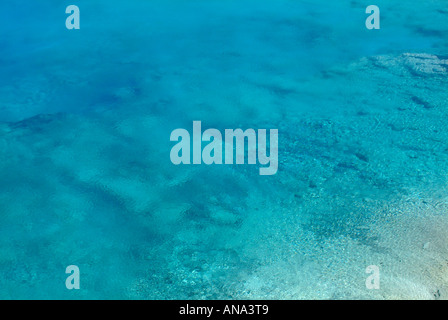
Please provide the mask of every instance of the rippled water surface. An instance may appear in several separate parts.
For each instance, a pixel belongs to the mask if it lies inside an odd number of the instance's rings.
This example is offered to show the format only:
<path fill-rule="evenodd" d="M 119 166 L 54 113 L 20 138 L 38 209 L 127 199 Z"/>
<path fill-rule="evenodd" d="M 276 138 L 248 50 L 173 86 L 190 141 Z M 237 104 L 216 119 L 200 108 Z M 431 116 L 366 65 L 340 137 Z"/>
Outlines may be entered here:
<path fill-rule="evenodd" d="M 448 1 L 376 1 L 381 10 L 381 30 L 366 30 L 366 3 L 359 1 L 230 0 L 226 1 L 127 0 L 123 1 L 75 0 L 81 11 L 81 30 L 65 29 L 65 5 L 48 0 L 4 0 L 0 5 L 0 279 L 0 299 L 448 299 Z M 170 160 L 170 132 L 179 127 L 191 131 L 194 119 L 202 121 L 203 128 L 279 129 L 279 172 L 272 176 L 260 176 L 255 165 L 174 166 Z M 65 267 L 77 264 L 81 273 L 81 290 L 65 289 Z M 377 265 L 381 272 L 381 290 L 366 290 L 366 266 Z"/>

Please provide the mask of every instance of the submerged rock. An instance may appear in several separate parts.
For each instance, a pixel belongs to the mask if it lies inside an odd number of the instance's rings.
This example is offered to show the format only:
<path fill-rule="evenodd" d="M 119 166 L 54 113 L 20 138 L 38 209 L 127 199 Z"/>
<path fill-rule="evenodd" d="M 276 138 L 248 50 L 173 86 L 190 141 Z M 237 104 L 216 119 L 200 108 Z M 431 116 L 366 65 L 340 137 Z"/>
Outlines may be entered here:
<path fill-rule="evenodd" d="M 447 74 L 448 60 L 444 60 L 440 59 L 435 55 L 423 53 L 424 54 L 404 53 L 402 57 L 406 66 L 416 73 L 420 75 L 439 74 Z"/>
<path fill-rule="evenodd" d="M 440 58 L 436 55 L 424 53 L 405 53 L 397 57 L 395 56 L 381 56 L 370 58 L 377 67 L 382 67 L 397 70 L 407 71 L 414 75 L 422 76 L 433 75 L 447 75 L 448 61 L 447 59 Z"/>

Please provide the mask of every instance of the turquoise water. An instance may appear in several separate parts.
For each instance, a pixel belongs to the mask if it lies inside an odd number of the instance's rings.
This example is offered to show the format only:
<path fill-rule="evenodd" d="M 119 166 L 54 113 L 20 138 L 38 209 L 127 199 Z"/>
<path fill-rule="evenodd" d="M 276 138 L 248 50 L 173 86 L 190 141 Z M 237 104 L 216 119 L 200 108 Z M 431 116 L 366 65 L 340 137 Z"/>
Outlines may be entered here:
<path fill-rule="evenodd" d="M 69 4 L 54 1 L 4 0 L 0 6 L 0 175 L 0 299 L 448 299 L 448 70 L 448 1 L 375 1 L 381 10 L 381 30 L 367 30 L 365 8 L 372 3 L 357 1 L 228 0 L 224 1 L 129 0 L 125 1 L 77 0 Z M 175 166 L 170 162 L 170 133 L 177 128 L 191 129 L 193 120 L 201 120 L 204 128 L 279 129 L 279 171 L 274 176 L 260 176 L 255 165 Z M 81 12 L 81 30 L 65 29 L 65 7 L 70 4 L 78 5 Z M 379 290 L 366 290 L 366 266 L 378 265 L 382 282 Z M 81 290 L 67 290 L 65 268 L 76 264 L 80 270 Z"/>

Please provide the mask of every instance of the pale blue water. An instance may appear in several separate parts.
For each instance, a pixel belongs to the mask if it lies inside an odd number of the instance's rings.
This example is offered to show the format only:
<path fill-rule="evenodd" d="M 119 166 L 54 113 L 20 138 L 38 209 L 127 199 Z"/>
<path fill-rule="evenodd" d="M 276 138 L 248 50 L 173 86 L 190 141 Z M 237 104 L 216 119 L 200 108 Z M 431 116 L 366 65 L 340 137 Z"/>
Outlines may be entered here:
<path fill-rule="evenodd" d="M 219 0 L 204 1 L 144 0 L 113 1 L 75 0 L 81 11 L 81 30 L 66 30 L 66 4 L 48 0 L 4 0 L 0 5 L 0 299 L 339 299 L 448 298 L 448 187 L 448 1 L 375 1 L 381 10 L 381 30 L 367 30 L 365 9 L 368 4 L 361 1 Z M 277 128 L 279 132 L 279 172 L 273 176 L 260 176 L 255 166 L 174 166 L 169 159 L 171 130 L 181 127 L 190 130 L 193 120 L 201 120 L 205 128 Z M 365 288 L 366 266 L 377 265 L 381 268 L 381 290 L 369 290 Z M 66 266 L 78 265 L 81 273 L 81 290 L 66 290 Z"/>

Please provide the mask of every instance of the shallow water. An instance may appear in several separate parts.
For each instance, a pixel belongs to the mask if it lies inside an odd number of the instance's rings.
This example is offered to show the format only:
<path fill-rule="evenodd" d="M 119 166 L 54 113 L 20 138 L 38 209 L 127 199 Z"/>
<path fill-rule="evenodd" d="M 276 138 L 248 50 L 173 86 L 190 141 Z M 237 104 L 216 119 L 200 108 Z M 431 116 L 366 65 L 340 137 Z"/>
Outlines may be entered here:
<path fill-rule="evenodd" d="M 448 299 L 448 191 L 447 184 L 448 162 L 448 3 L 444 1 L 410 2 L 376 1 L 381 10 L 381 30 L 365 29 L 365 5 L 357 1 L 233 1 L 118 1 L 76 0 L 81 12 L 81 30 L 65 29 L 65 4 L 10 0 L 0 4 L 0 53 L 0 244 L 0 298 L 127 299 Z M 174 166 L 170 161 L 170 131 L 180 127 L 190 130 L 193 120 L 201 120 L 205 128 L 277 128 L 279 132 L 279 172 L 273 176 L 260 176 L 255 166 Z M 65 267 L 76 264 L 81 270 L 81 291 L 65 289 Z M 365 268 L 371 264 L 381 267 L 381 290 L 367 290 Z"/>

